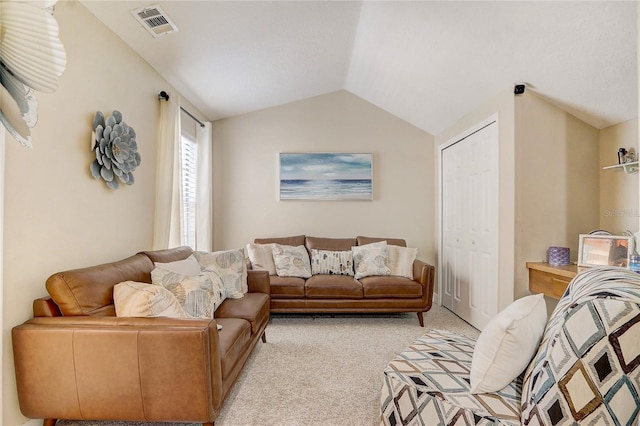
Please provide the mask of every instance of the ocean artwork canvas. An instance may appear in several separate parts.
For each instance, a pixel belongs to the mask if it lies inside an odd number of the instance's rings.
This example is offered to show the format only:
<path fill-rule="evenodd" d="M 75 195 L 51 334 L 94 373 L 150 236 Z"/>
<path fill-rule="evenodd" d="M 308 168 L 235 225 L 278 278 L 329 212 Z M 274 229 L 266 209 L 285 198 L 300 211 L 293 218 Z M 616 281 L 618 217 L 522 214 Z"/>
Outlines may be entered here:
<path fill-rule="evenodd" d="M 280 153 L 280 200 L 373 200 L 373 155 L 356 153 Z"/>

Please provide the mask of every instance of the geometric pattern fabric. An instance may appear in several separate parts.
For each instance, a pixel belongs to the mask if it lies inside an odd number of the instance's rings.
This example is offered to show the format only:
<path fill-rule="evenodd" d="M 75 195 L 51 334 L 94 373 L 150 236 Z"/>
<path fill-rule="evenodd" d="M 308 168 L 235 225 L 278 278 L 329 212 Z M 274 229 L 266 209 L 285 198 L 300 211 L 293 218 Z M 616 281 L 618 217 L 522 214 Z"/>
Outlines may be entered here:
<path fill-rule="evenodd" d="M 433 330 L 412 343 L 409 348 L 394 358 L 385 369 L 381 397 L 381 420 L 383 425 L 505 425 L 514 426 L 520 424 L 520 416 L 521 380 L 516 380 L 499 392 L 483 394 L 470 394 L 470 374 L 472 357 L 475 339 L 445 331 Z"/>
<path fill-rule="evenodd" d="M 548 321 L 539 347 L 531 363 L 520 377 L 499 392 L 473 395 L 469 392 L 471 363 L 475 339 L 444 331 L 433 330 L 411 344 L 409 348 L 394 358 L 385 369 L 381 397 L 381 425 L 465 425 L 528 425 L 640 426 L 640 275 L 621 268 L 602 267 L 585 269 L 573 279 Z"/>
<path fill-rule="evenodd" d="M 636 426 L 640 420 L 640 275 L 621 269 L 613 268 L 594 268 L 581 273 L 573 280 L 551 317 L 537 353 L 524 376 L 522 399 L 522 424 L 527 425 L 595 425 Z"/>

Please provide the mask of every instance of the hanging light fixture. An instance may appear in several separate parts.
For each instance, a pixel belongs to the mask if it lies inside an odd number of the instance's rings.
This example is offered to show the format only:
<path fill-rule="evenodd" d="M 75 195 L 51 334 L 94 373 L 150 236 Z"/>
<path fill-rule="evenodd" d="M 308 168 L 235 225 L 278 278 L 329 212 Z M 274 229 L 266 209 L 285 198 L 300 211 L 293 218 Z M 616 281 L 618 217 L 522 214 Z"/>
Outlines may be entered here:
<path fill-rule="evenodd" d="M 66 66 L 66 54 L 63 46 L 58 37 L 58 25 L 53 15 L 53 7 L 58 0 L 44 0 L 29 2 L 10 0 L 1 0 L 0 5 L 0 122 L 16 140 L 26 146 L 31 148 L 31 138 L 30 129 L 34 127 L 37 121 L 37 112 L 38 102 L 33 92 L 55 93 L 59 78 Z"/>

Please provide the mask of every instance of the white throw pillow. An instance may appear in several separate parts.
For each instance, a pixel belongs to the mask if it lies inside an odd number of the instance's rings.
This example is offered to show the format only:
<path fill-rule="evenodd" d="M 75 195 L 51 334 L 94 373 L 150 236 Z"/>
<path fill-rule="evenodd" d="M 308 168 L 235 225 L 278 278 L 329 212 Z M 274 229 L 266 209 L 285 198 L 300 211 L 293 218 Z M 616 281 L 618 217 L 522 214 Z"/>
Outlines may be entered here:
<path fill-rule="evenodd" d="M 113 292 L 114 303 L 117 317 L 158 317 L 185 318 L 187 317 L 175 296 L 169 291 L 163 287 L 145 283 L 131 281 L 127 281 L 115 285 Z"/>
<path fill-rule="evenodd" d="M 390 271 L 390 275 L 404 277 L 409 279 L 413 279 L 413 265 L 418 253 L 417 248 L 410 248 L 393 245 L 387 245 L 388 257 L 387 265 L 389 266 Z"/>
<path fill-rule="evenodd" d="M 296 277 L 307 278 L 311 277 L 311 267 L 308 253 L 305 247 L 301 245 L 297 247 L 277 244 L 273 244 L 273 255 L 277 276 Z"/>
<path fill-rule="evenodd" d="M 368 276 L 383 276 L 390 275 L 390 270 L 387 264 L 388 254 L 386 240 L 374 243 L 352 247 L 355 275 L 355 279 L 357 279 Z"/>
<path fill-rule="evenodd" d="M 471 393 L 487 393 L 499 391 L 508 385 L 524 371 L 531 361 L 537 350 L 547 322 L 547 314 L 546 305 L 543 294 L 537 294 L 518 299 L 504 309 L 488 323 L 479 336 L 473 352 L 470 379 Z"/>
<path fill-rule="evenodd" d="M 243 249 L 210 252 L 204 252 L 198 251 L 194 253 L 199 265 L 207 270 L 211 270 L 215 271 L 221 276 L 226 292 L 226 297 L 233 298 L 242 298 L 248 290 L 246 262 Z"/>
<path fill-rule="evenodd" d="M 188 276 L 193 276 L 198 275 L 201 271 L 200 265 L 193 254 L 187 258 L 183 260 L 175 261 L 166 263 L 154 262 L 155 267 L 161 268 L 172 272 Z"/>
<path fill-rule="evenodd" d="M 265 270 L 269 272 L 269 275 L 276 275 L 276 270 L 273 255 L 273 244 L 247 244 L 247 253 L 251 263 L 252 269 L 257 270 Z"/>

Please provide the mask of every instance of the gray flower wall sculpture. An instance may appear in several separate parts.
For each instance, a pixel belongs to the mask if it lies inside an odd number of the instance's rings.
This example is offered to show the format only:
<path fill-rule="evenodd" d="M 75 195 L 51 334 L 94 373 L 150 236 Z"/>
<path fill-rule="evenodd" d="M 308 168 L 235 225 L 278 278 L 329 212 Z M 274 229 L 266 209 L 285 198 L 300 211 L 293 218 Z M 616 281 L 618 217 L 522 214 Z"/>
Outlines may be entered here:
<path fill-rule="evenodd" d="M 127 125 L 122 119 L 122 114 L 118 111 L 113 111 L 112 115 L 105 120 L 104 114 L 98 110 L 93 123 L 94 134 L 92 144 L 92 149 L 95 153 L 96 158 L 90 165 L 91 174 L 96 179 L 102 178 L 110 189 L 115 189 L 119 188 L 119 181 L 131 186 L 134 182 L 133 171 L 141 164 L 141 156 L 137 151 L 136 134 L 133 128 Z"/>

